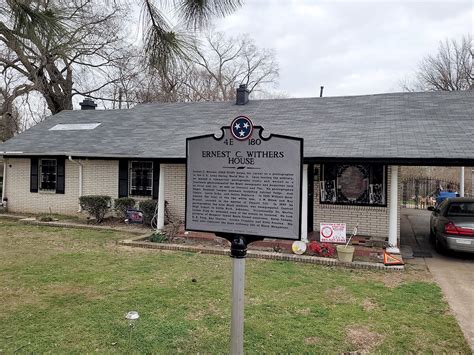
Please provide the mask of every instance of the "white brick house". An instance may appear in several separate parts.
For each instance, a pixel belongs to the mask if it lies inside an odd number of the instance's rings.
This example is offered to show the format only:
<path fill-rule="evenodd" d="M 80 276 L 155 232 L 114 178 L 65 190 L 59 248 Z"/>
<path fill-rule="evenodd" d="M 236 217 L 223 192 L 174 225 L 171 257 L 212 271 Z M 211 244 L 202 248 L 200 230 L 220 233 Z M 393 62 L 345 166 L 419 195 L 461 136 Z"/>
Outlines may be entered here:
<path fill-rule="evenodd" d="M 308 192 L 303 197 L 304 218 L 302 224 L 303 232 L 318 231 L 320 222 L 347 223 L 348 231 L 359 222 L 359 234 L 387 238 L 395 248 L 399 237 L 399 198 L 398 171 L 400 165 L 474 165 L 473 125 L 474 92 L 455 92 L 451 93 L 406 93 L 363 96 L 251 101 L 242 105 L 228 102 L 176 103 L 144 104 L 129 110 L 82 110 L 61 112 L 1 145 L 0 152 L 4 160 L 3 198 L 8 198 L 8 211 L 15 212 L 76 214 L 79 208 L 78 196 L 100 194 L 115 197 L 129 196 L 166 201 L 173 216 L 184 221 L 185 207 L 185 141 L 187 137 L 211 133 L 219 134 L 220 127 L 228 125 L 233 118 L 245 114 L 269 133 L 277 133 L 304 138 L 304 185 Z M 451 129 L 439 131 L 441 126 Z"/>

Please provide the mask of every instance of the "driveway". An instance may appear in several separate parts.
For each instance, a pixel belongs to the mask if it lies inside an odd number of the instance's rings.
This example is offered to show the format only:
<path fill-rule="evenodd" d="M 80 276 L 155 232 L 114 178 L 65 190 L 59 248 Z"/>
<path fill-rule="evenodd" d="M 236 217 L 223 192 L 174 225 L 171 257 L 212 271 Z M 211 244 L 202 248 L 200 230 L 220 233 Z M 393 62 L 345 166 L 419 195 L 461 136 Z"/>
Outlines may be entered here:
<path fill-rule="evenodd" d="M 415 250 L 415 258 L 416 262 L 423 260 L 436 281 L 441 288 L 472 350 L 474 351 L 474 255 L 457 253 L 446 256 L 437 254 L 429 243 L 429 228 L 430 212 L 425 210 L 409 209 L 402 209 L 401 218 L 401 243 L 402 247 L 408 245 Z M 425 257 L 431 255 L 432 257 L 417 258 L 416 248 L 420 249 L 422 253 L 425 252 Z"/>

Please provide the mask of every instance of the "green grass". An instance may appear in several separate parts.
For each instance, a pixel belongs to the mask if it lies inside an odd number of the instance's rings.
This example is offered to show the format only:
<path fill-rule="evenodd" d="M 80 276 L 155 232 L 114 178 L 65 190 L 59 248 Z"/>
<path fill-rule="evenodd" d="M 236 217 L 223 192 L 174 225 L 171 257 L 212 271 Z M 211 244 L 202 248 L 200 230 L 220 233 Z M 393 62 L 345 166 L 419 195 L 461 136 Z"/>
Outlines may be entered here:
<path fill-rule="evenodd" d="M 229 347 L 230 313 L 231 259 L 226 257 L 188 253 L 134 249 L 118 246 L 116 241 L 127 238 L 126 234 L 104 231 L 80 230 L 24 225 L 5 219 L 0 219 L 0 352 L 40 353 L 127 352 L 128 330 L 124 315 L 131 310 L 139 311 L 140 319 L 133 333 L 131 349 L 136 352 L 161 353 L 208 353 L 227 352 Z M 337 353 L 360 350 L 384 353 L 428 352 L 469 353 L 469 349 L 456 322 L 442 298 L 440 290 L 424 272 L 390 273 L 348 270 L 305 264 L 248 259 L 246 277 L 245 352 Z"/>

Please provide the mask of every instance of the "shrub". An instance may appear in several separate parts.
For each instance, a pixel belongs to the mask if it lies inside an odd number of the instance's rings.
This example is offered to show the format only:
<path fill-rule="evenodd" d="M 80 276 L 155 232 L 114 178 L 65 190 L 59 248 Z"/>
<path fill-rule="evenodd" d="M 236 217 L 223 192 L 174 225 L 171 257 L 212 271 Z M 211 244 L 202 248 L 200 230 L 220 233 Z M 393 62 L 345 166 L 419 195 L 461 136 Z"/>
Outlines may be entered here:
<path fill-rule="evenodd" d="M 47 215 L 40 215 L 37 219 L 42 222 L 50 222 L 54 220 L 55 219 L 51 216 Z"/>
<path fill-rule="evenodd" d="M 136 200 L 132 198 L 128 197 L 123 197 L 114 200 L 114 207 L 115 211 L 119 214 L 119 216 L 123 218 L 127 218 L 127 211 L 128 209 L 132 209 L 134 208 L 136 204 Z"/>
<path fill-rule="evenodd" d="M 162 243 L 167 241 L 168 240 L 167 236 L 163 233 L 159 232 L 155 232 L 157 233 L 153 233 L 150 237 L 150 242 L 158 243 Z"/>
<path fill-rule="evenodd" d="M 331 257 L 334 255 L 336 250 L 331 244 L 327 243 L 319 243 L 315 241 L 313 241 L 309 243 L 308 248 L 310 252 L 318 256 L 325 257 Z"/>
<path fill-rule="evenodd" d="M 155 213 L 157 202 L 156 200 L 145 200 L 139 202 L 139 208 L 143 213 L 144 219 L 144 223 L 150 225 Z"/>
<path fill-rule="evenodd" d="M 95 218 L 97 223 L 101 223 L 103 220 L 110 207 L 111 201 L 111 197 L 107 196 L 99 195 L 90 195 L 88 196 L 82 196 L 79 198 L 81 207 L 90 214 L 89 215 Z"/>

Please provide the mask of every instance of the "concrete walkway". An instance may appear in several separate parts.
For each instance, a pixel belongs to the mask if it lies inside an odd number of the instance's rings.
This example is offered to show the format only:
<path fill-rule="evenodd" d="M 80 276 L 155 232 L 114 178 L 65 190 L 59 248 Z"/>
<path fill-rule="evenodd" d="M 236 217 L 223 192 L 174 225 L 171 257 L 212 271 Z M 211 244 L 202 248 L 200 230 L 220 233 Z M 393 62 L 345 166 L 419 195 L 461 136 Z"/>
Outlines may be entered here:
<path fill-rule="evenodd" d="M 402 246 L 404 240 L 408 242 L 418 241 L 419 245 L 428 249 L 432 257 L 425 257 L 424 262 L 443 292 L 455 317 L 458 321 L 461 328 L 472 350 L 474 351 L 474 254 L 468 254 L 454 253 L 447 256 L 443 256 L 436 253 L 430 244 L 425 243 L 429 238 L 429 230 L 430 212 L 424 210 L 406 209 L 402 209 L 401 224 L 401 232 Z M 409 236 L 410 230 L 413 235 Z"/>

